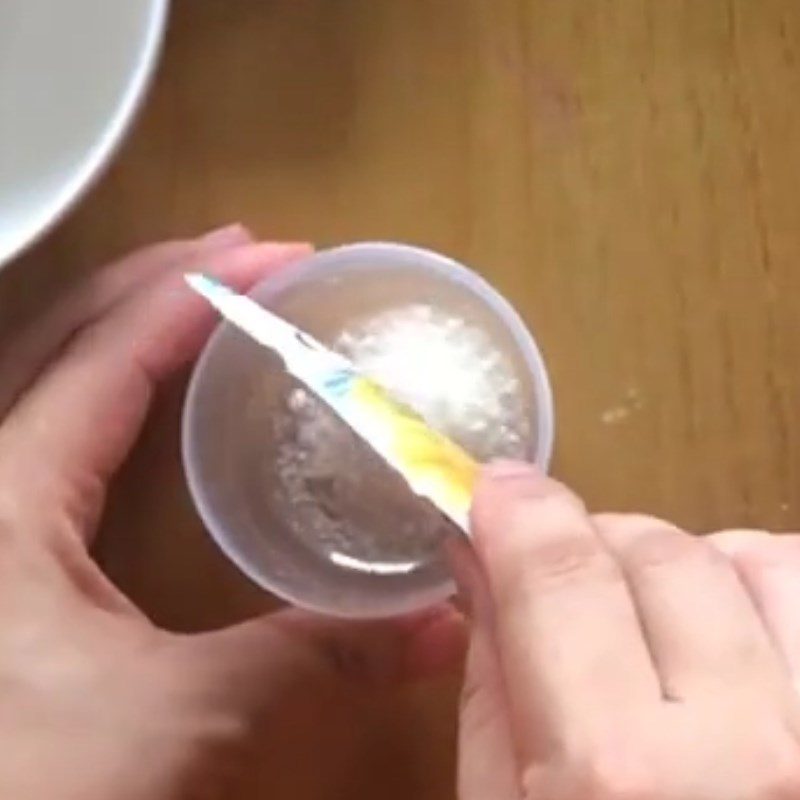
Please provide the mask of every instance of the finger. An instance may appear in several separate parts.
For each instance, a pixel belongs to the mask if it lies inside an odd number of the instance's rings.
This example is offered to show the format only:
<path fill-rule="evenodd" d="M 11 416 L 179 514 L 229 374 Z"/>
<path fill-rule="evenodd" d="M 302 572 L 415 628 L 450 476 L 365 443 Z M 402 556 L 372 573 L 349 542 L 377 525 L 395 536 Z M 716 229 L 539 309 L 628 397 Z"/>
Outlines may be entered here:
<path fill-rule="evenodd" d="M 296 609 L 289 609 L 273 615 L 269 621 L 306 646 L 323 667 L 347 682 L 369 685 L 414 681 L 452 671 L 461 666 L 466 649 L 466 630 L 463 618 L 450 604 L 446 603 L 409 616 L 392 620 L 360 623 L 323 617 Z"/>
<path fill-rule="evenodd" d="M 595 518 L 596 525 L 621 564 L 634 596 L 660 678 L 665 698 L 676 700 L 717 693 L 721 687 L 737 686 L 742 691 L 763 689 L 764 681 L 774 679 L 779 664 L 766 632 L 750 599 L 729 561 L 701 539 L 690 535 L 661 520 L 635 515 L 602 515 Z"/>
<path fill-rule="evenodd" d="M 755 605 L 758 609 L 764 623 L 792 674 L 795 685 L 800 689 L 800 536 L 783 534 L 778 536 L 756 531 L 728 531 L 708 536 L 710 543 L 718 548 L 732 560 Z"/>
<path fill-rule="evenodd" d="M 538 757 L 542 736 L 557 737 L 596 733 L 597 727 L 607 728 L 625 710 L 659 697 L 659 686 L 623 576 L 599 538 L 581 502 L 569 490 L 527 466 L 500 465 L 482 475 L 471 514 L 475 545 L 489 581 L 495 608 L 495 635 L 516 735 L 529 759 Z"/>
<path fill-rule="evenodd" d="M 508 715 L 509 706 L 495 644 L 492 605 L 489 589 L 474 552 L 464 540 L 454 539 L 447 543 L 448 560 L 461 592 L 465 597 L 472 619 L 469 644 L 460 699 L 458 750 L 458 797 L 464 800 L 483 800 L 487 798 L 519 798 L 520 793 L 515 756 Z"/>
<path fill-rule="evenodd" d="M 207 669 L 206 681 L 209 686 L 219 686 L 233 702 L 240 703 L 243 711 L 256 713 L 263 703 L 269 702 L 277 687 L 288 689 L 297 685 L 334 688 L 365 689 L 411 681 L 454 670 L 462 663 L 466 640 L 463 618 L 449 605 L 445 604 L 408 618 L 364 623 L 326 618 L 296 609 L 288 609 L 223 630 L 193 637 L 185 643 L 191 662 Z"/>
<path fill-rule="evenodd" d="M 133 293 L 77 335 L 59 359 L 39 378 L 8 416 L 0 431 L 0 514 L 76 527 L 81 535 L 89 538 L 101 506 L 106 481 L 124 458 L 138 433 L 157 382 L 195 356 L 217 320 L 214 311 L 187 287 L 180 272 L 171 272 Z M 237 288 L 245 290 L 258 279 L 309 251 L 302 245 L 253 244 L 213 254 L 201 266 Z"/>
<path fill-rule="evenodd" d="M 147 282 L 171 268 L 177 263 L 196 257 L 201 257 L 252 241 L 249 233 L 242 225 L 233 225 L 213 231 L 198 239 L 166 242 L 142 249 L 114 263 L 72 292 L 18 335 L 5 342 L 0 353 L 0 419 L 2 419 L 19 396 L 71 336 L 81 327 L 99 316 L 134 288 Z"/>

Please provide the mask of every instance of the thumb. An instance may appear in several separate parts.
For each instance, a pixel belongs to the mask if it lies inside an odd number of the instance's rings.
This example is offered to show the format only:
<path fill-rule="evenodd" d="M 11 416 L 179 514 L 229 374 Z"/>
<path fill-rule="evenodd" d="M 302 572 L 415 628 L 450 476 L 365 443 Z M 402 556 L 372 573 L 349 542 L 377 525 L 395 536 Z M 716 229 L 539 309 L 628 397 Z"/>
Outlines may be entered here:
<path fill-rule="evenodd" d="M 273 615 L 267 622 L 279 629 L 307 654 L 317 669 L 324 671 L 343 681 L 372 686 L 396 682 L 406 682 L 426 678 L 457 668 L 461 663 L 466 646 L 466 635 L 463 618 L 448 602 L 414 614 L 382 621 L 358 622 L 324 617 L 295 609 L 288 609 Z"/>
<path fill-rule="evenodd" d="M 229 697 L 236 697 L 250 709 L 274 702 L 276 692 L 285 697 L 297 689 L 350 687 L 365 688 L 420 679 L 456 669 L 461 664 L 466 645 L 466 636 L 462 618 L 450 604 L 443 604 L 418 614 L 386 621 L 358 622 L 323 617 L 295 609 L 287 609 L 219 631 L 194 637 L 187 642 L 194 663 L 211 668 L 209 679 Z"/>

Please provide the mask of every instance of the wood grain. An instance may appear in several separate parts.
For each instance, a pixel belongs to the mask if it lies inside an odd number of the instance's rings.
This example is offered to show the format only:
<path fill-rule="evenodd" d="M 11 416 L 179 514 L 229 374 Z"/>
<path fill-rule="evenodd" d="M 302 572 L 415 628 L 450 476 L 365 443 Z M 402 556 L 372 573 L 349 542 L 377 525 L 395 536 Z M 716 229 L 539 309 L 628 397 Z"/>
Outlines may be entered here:
<path fill-rule="evenodd" d="M 696 531 L 725 526 L 800 527 L 800 221 L 796 196 L 800 171 L 800 8 L 795 0 L 241 0 L 177 0 L 161 70 L 143 117 L 115 164 L 85 202 L 56 233 L 2 274 L 0 281 L 0 319 L 6 331 L 104 260 L 135 245 L 239 219 L 265 237 L 313 240 L 319 244 L 374 238 L 408 240 L 450 252 L 483 272 L 519 306 L 543 346 L 554 379 L 558 419 L 557 473 L 577 487 L 596 509 L 640 509 L 669 517 Z M 207 542 L 187 502 L 176 454 L 180 389 L 177 385 L 165 398 L 113 496 L 102 554 L 112 574 L 160 623 L 188 631 L 220 624 L 263 607 L 266 600 L 244 583 Z M 365 735 L 345 766 L 316 753 L 317 784 L 270 786 L 272 798 L 409 798 L 439 800 L 452 797 L 455 686 L 448 684 L 379 697 L 358 721 Z"/>

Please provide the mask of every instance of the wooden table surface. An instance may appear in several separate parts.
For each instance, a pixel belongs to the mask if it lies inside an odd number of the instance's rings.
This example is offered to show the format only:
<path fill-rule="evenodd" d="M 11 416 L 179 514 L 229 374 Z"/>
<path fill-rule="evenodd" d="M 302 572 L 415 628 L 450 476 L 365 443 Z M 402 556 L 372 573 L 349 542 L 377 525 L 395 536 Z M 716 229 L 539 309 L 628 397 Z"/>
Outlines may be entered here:
<path fill-rule="evenodd" d="M 484 273 L 519 306 L 543 347 L 554 381 L 558 422 L 556 473 L 576 486 L 596 509 L 646 509 L 699 531 L 719 526 L 800 527 L 800 103 L 800 2 L 780 0 L 177 0 L 158 79 L 140 122 L 109 173 L 59 230 L 0 277 L 0 317 L 6 327 L 35 312 L 42 299 L 134 245 L 241 219 L 264 237 L 312 240 L 318 244 L 377 238 L 414 241 L 453 254 Z M 177 459 L 178 384 L 166 394 L 113 495 L 100 553 L 113 577 L 162 624 L 192 631 L 239 618 L 266 604 L 209 545 L 188 503 Z M 289 775 L 269 796 L 274 800 L 451 799 L 456 686 L 447 682 L 379 697 L 357 721 L 364 738 L 346 765 L 319 751 L 293 769 L 320 775 L 303 786 Z"/>

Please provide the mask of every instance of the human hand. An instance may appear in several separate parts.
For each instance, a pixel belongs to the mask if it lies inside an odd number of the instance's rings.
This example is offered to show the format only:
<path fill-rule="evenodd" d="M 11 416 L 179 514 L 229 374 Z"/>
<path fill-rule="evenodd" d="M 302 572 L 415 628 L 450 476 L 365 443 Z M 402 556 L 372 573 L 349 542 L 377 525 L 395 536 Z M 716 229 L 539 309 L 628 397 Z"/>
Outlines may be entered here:
<path fill-rule="evenodd" d="M 333 701 L 354 703 L 358 688 L 436 670 L 458 657 L 460 630 L 456 616 L 445 609 L 391 624 L 347 625 L 289 610 L 206 635 L 186 636 L 159 630 L 104 577 L 88 553 L 104 503 L 107 485 L 138 435 L 158 382 L 195 356 L 216 321 L 213 312 L 183 285 L 182 271 L 200 266 L 242 291 L 267 273 L 308 252 L 306 245 L 258 244 L 238 225 L 195 240 L 161 244 L 134 254 L 100 273 L 0 352 L 0 797 L 16 800 L 158 800 L 229 797 L 258 735 L 268 746 L 253 757 L 285 769 L 313 760 L 313 754 L 298 754 L 290 748 L 303 740 L 303 725 L 321 726 Z"/>
<path fill-rule="evenodd" d="M 800 797 L 800 713 L 797 690 L 800 661 L 800 545 L 796 539 L 729 531 L 703 541 L 659 519 L 633 515 L 589 515 L 578 498 L 563 486 L 522 465 L 502 464 L 488 470 L 478 489 L 472 516 L 475 547 L 482 570 L 458 553 L 463 581 L 469 586 L 475 621 L 461 715 L 459 790 L 461 800 L 778 800 Z"/>

